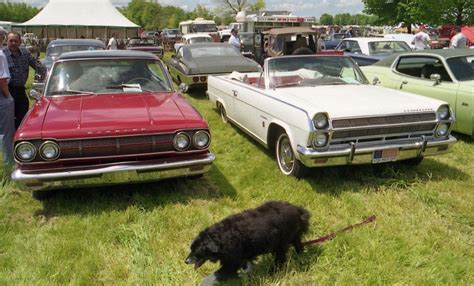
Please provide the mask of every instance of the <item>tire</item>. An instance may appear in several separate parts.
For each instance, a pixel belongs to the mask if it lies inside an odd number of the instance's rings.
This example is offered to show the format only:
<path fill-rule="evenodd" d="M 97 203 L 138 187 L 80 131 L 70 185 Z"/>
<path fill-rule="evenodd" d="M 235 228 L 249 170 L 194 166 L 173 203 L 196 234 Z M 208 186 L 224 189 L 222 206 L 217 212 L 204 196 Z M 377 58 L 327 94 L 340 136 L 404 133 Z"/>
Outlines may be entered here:
<path fill-rule="evenodd" d="M 277 141 L 275 145 L 275 151 L 277 162 L 279 168 L 282 173 L 288 176 L 293 176 L 297 178 L 302 178 L 306 176 L 308 172 L 308 168 L 305 166 L 296 158 L 288 136 L 286 133 L 281 133 L 278 137 Z"/>
<path fill-rule="evenodd" d="M 227 124 L 228 122 L 228 118 L 226 112 L 226 111 L 223 105 L 219 103 L 219 112 L 221 119 L 224 124 Z"/>
<path fill-rule="evenodd" d="M 45 190 L 41 191 L 33 191 L 32 193 L 32 197 L 37 200 L 42 201 L 47 200 L 53 197 L 55 193 L 53 190 Z"/>

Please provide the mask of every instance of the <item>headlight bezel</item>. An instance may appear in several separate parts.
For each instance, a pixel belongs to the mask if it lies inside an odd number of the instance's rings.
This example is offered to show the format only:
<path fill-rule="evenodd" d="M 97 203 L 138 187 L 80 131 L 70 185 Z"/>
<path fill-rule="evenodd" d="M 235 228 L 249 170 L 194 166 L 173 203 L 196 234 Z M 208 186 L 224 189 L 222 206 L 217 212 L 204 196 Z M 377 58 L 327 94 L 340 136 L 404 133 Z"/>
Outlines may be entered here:
<path fill-rule="evenodd" d="M 315 149 L 319 149 L 327 147 L 329 143 L 329 134 L 325 132 L 320 132 L 322 133 L 318 133 L 314 134 L 312 139 L 311 144 Z M 320 138 L 320 136 L 324 136 L 325 139 L 324 144 L 318 144 L 315 142 L 318 142 L 318 138 Z"/>
<path fill-rule="evenodd" d="M 185 132 L 177 132 L 173 138 L 173 147 L 178 151 L 186 151 L 191 145 L 191 141 L 192 143 L 190 136 Z M 178 146 L 178 142 L 176 141 L 182 136 L 183 136 L 187 138 L 187 145 L 182 148 Z"/>
<path fill-rule="evenodd" d="M 438 120 L 449 120 L 451 117 L 451 111 L 449 105 L 441 105 L 436 112 Z M 445 114 L 444 116 L 441 114 Z M 441 110 L 444 109 L 446 110 Z"/>
<path fill-rule="evenodd" d="M 450 124 L 446 123 L 442 123 L 438 125 L 435 131 L 436 136 L 439 137 L 443 137 L 448 135 L 449 133 L 450 128 Z M 439 134 L 440 129 L 441 130 L 445 130 L 444 134 Z M 444 127 L 443 129 L 440 127 Z"/>
<path fill-rule="evenodd" d="M 28 141 L 23 141 L 15 145 L 14 155 L 16 159 L 20 162 L 25 163 L 31 162 L 36 158 L 38 151 L 35 145 L 32 143 Z M 32 149 L 32 154 L 33 154 L 30 159 L 25 159 L 20 156 L 19 153 L 18 154 L 20 148 L 25 145 L 31 147 Z"/>
<path fill-rule="evenodd" d="M 210 133 L 207 131 L 203 130 L 199 130 L 193 134 L 192 143 L 195 148 L 200 150 L 208 148 L 210 146 L 211 138 Z M 197 141 L 197 137 L 201 135 L 202 134 L 206 135 L 207 139 L 207 140 L 206 144 L 202 145 L 197 144 L 196 139 Z"/>
<path fill-rule="evenodd" d="M 58 159 L 60 157 L 61 153 L 60 146 L 56 142 L 49 140 L 44 142 L 40 145 L 38 152 L 41 158 L 46 161 L 54 161 Z M 53 145 L 54 148 L 57 149 L 57 153 L 54 157 L 50 158 L 44 155 L 44 149 L 50 145 Z"/>
<path fill-rule="evenodd" d="M 324 112 L 321 112 L 314 115 L 312 120 L 313 124 L 314 127 L 318 130 L 323 130 L 328 128 L 329 126 L 329 118 L 328 114 Z M 318 118 L 324 118 L 324 124 L 318 124 L 317 121 Z"/>

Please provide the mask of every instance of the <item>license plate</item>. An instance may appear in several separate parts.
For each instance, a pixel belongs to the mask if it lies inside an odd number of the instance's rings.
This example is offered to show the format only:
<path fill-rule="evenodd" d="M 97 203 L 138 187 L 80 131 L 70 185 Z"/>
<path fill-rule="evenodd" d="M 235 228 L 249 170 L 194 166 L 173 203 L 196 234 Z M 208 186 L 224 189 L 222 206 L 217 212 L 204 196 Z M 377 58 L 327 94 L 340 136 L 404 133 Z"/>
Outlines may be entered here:
<path fill-rule="evenodd" d="M 375 152 L 374 150 L 372 163 L 380 163 L 396 161 L 399 154 L 399 149 L 397 148 L 390 148 L 392 149 L 376 150 Z"/>

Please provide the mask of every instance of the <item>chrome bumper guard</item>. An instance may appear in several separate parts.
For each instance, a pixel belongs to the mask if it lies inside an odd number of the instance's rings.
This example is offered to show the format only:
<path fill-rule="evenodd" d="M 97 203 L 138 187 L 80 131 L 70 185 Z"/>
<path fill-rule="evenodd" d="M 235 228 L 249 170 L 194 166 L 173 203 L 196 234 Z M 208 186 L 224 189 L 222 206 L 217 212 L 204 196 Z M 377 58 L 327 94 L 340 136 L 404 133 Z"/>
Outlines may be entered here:
<path fill-rule="evenodd" d="M 21 170 L 17 169 L 12 174 L 12 178 L 18 185 L 22 190 L 35 191 L 66 188 L 75 188 L 99 186 L 103 186 L 124 183 L 150 182 L 169 178 L 198 175 L 208 172 L 216 156 L 209 152 L 204 158 L 174 162 L 166 162 L 154 163 L 150 162 L 139 164 L 123 164 L 103 167 L 95 169 L 34 174 L 25 173 Z"/>
<path fill-rule="evenodd" d="M 447 139 L 429 139 L 422 137 L 415 141 L 411 140 L 401 140 L 393 142 L 378 143 L 360 143 L 352 144 L 348 147 L 339 148 L 331 147 L 327 150 L 318 150 L 301 146 L 297 146 L 297 150 L 300 161 L 307 167 L 317 167 L 356 164 L 360 164 L 381 163 L 382 162 L 374 162 L 374 152 L 390 149 L 398 149 L 398 155 L 383 162 L 398 161 L 415 158 L 442 154 L 451 152 L 452 147 L 457 141 L 451 134 Z"/>

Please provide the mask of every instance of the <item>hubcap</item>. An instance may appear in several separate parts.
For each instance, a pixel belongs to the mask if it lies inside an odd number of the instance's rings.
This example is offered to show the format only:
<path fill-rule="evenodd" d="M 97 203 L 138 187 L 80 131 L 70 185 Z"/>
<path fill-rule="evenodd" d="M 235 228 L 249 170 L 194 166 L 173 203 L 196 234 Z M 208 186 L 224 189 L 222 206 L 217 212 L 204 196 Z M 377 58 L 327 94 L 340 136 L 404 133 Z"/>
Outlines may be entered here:
<path fill-rule="evenodd" d="M 285 138 L 281 138 L 278 151 L 279 153 L 279 157 L 280 165 L 283 170 L 288 173 L 292 171 L 294 163 L 294 156 L 289 139 L 287 138 L 289 137 L 283 137 Z"/>

